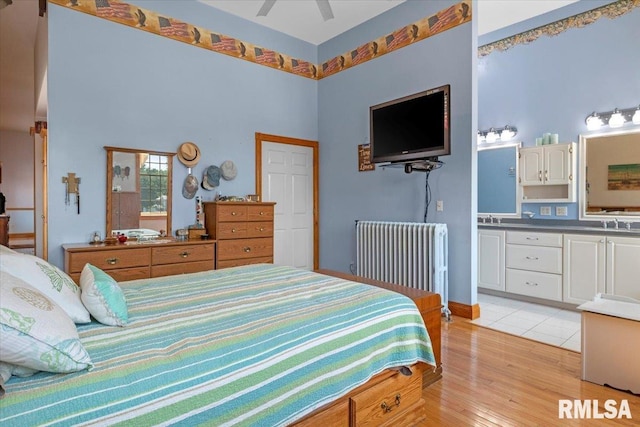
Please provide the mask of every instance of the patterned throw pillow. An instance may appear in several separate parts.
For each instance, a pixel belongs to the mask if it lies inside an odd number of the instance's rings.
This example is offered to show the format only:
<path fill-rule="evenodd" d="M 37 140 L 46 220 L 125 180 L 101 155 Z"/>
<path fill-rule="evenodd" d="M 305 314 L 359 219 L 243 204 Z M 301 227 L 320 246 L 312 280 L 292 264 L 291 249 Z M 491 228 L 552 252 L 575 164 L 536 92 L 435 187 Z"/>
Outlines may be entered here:
<path fill-rule="evenodd" d="M 25 281 L 59 305 L 75 323 L 90 323 L 90 314 L 83 305 L 80 296 L 80 289 L 66 273 L 44 260 L 32 255 L 18 253 L 14 254 L 3 253 L 0 257 L 0 269 Z"/>
<path fill-rule="evenodd" d="M 124 326 L 128 321 L 128 314 L 126 301 L 123 292 L 114 279 L 102 270 L 92 265 L 87 263 L 82 270 L 80 279 L 81 295 L 81 299 L 85 306 L 94 318 L 103 324 L 113 326 Z"/>
<path fill-rule="evenodd" d="M 0 270 L 0 343 L 0 361 L 35 370 L 63 373 L 79 371 L 92 366 L 90 357 L 80 340 L 75 324 L 59 306 L 41 292 L 22 280 Z"/>

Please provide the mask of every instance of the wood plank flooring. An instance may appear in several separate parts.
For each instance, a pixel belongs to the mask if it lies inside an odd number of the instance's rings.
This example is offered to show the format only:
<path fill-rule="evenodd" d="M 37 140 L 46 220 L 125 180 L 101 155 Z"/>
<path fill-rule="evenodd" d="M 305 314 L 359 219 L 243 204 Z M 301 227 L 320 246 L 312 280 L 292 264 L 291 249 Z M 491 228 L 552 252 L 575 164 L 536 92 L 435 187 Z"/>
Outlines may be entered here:
<path fill-rule="evenodd" d="M 577 425 L 598 426 L 640 426 L 640 396 L 587 382 L 581 380 L 581 357 L 579 353 L 510 335 L 472 324 L 466 319 L 453 316 L 453 323 L 442 322 L 442 341 L 443 379 L 422 391 L 426 402 L 427 420 L 421 425 L 430 426 L 569 426 Z M 604 402 L 608 399 L 617 400 L 618 408 L 623 398 L 628 401 L 632 419 L 569 420 L 558 418 L 558 399 L 598 399 L 600 414 L 605 413 Z"/>

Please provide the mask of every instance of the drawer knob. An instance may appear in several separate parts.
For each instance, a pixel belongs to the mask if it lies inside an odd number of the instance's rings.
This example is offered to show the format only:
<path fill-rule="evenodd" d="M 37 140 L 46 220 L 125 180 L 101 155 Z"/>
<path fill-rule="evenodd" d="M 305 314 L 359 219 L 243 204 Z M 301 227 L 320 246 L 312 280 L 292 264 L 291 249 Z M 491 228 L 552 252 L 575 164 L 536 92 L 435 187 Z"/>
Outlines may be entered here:
<path fill-rule="evenodd" d="M 381 407 L 384 413 L 388 413 L 392 411 L 394 405 L 390 405 L 383 401 L 381 404 Z M 401 396 L 402 395 L 398 394 L 395 397 L 395 407 L 399 406 L 401 402 Z"/>
<path fill-rule="evenodd" d="M 243 250 L 244 252 L 249 253 L 251 250 L 251 248 L 249 247 L 244 247 Z"/>
<path fill-rule="evenodd" d="M 265 230 L 264 227 L 260 227 L 259 230 L 260 232 L 261 230 L 261 232 Z"/>
<path fill-rule="evenodd" d="M 527 235 L 526 240 L 531 240 L 536 241 L 539 239 L 536 237 L 532 237 L 528 236 Z"/>
<path fill-rule="evenodd" d="M 187 258 L 190 253 L 186 251 L 182 252 L 179 255 L 183 258 Z"/>
<path fill-rule="evenodd" d="M 540 258 L 533 256 L 526 256 L 526 259 L 529 260 L 537 260 Z"/>
<path fill-rule="evenodd" d="M 231 232 L 234 233 L 236 233 L 236 229 L 234 228 L 232 228 Z"/>
<path fill-rule="evenodd" d="M 238 213 L 234 211 L 232 212 L 231 213 L 232 216 L 236 216 L 237 214 Z"/>
<path fill-rule="evenodd" d="M 261 216 L 265 215 L 265 213 L 261 211 L 259 215 Z"/>
<path fill-rule="evenodd" d="M 538 283 L 534 282 L 532 282 L 526 281 L 525 284 L 529 286 L 538 286 Z"/>
<path fill-rule="evenodd" d="M 108 258 L 104 261 L 108 264 L 111 265 L 115 265 L 118 261 L 119 259 L 116 257 L 112 258 Z"/>

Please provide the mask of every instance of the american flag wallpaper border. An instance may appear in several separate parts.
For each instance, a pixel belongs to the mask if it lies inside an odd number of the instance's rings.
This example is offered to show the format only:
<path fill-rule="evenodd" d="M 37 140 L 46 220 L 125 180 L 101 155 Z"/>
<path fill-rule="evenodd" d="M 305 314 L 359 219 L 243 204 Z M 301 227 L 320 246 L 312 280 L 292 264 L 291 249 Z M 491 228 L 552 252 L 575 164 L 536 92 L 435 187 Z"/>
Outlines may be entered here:
<path fill-rule="evenodd" d="M 591 24 L 604 17 L 613 19 L 621 16 L 640 6 L 640 0 L 618 0 L 618 1 L 560 20 L 490 43 L 483 45 L 478 48 L 478 57 L 484 57 L 496 51 L 505 51 L 513 47 L 518 45 L 531 43 L 544 35 L 553 36 L 560 34 L 572 28 L 581 28 Z"/>
<path fill-rule="evenodd" d="M 471 20 L 471 0 L 465 0 L 354 49 L 327 61 L 319 66 L 308 61 L 297 59 L 285 54 L 246 42 L 206 29 L 192 25 L 135 5 L 114 0 L 48 0 L 54 4 L 158 35 L 209 50 L 311 79 L 318 80 L 363 63 L 448 30 Z"/>

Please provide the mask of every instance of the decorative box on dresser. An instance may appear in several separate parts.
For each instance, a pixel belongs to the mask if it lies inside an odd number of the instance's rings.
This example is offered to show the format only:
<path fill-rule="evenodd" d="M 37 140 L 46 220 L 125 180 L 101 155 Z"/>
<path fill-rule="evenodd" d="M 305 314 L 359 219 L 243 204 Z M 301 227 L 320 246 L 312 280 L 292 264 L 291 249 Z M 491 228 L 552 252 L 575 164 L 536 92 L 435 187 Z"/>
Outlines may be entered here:
<path fill-rule="evenodd" d="M 84 264 L 89 263 L 103 270 L 110 275 L 117 281 L 122 281 L 196 272 L 214 269 L 215 242 L 210 240 L 194 240 L 190 241 L 172 241 L 161 243 L 145 243 L 137 244 L 133 242 L 125 244 L 108 245 L 102 244 L 64 244 L 63 248 L 65 252 L 65 271 L 78 284 Z"/>
<path fill-rule="evenodd" d="M 273 263 L 274 204 L 273 202 L 204 202 L 203 207 L 205 218 L 205 226 L 209 237 L 217 241 L 216 262 L 216 268 L 223 268 L 258 263 Z"/>

